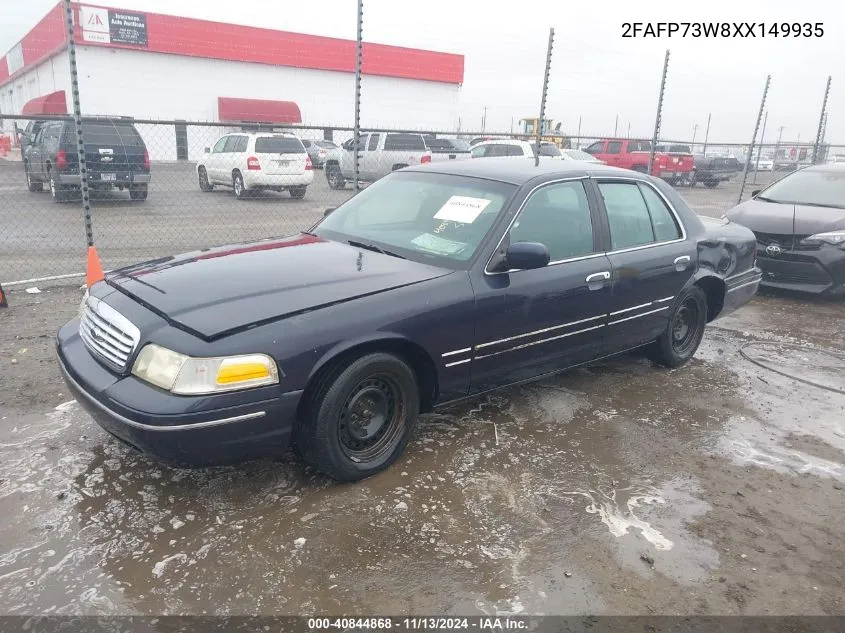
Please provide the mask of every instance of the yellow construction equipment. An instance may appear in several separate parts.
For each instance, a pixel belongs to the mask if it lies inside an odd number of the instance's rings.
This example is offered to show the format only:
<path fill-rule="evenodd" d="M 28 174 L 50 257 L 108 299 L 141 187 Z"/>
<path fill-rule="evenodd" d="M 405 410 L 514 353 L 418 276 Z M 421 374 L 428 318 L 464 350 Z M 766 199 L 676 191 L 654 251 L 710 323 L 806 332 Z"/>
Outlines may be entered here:
<path fill-rule="evenodd" d="M 540 132 L 540 138 L 541 142 L 549 142 L 554 144 L 561 149 L 570 148 L 570 139 L 560 132 L 561 123 L 555 124 L 554 120 L 546 118 L 542 122 L 542 126 Z M 529 118 L 524 118 L 519 121 L 522 128 L 521 134 L 525 135 L 530 142 L 536 139 L 537 131 L 540 121 L 539 117 L 531 117 Z"/>

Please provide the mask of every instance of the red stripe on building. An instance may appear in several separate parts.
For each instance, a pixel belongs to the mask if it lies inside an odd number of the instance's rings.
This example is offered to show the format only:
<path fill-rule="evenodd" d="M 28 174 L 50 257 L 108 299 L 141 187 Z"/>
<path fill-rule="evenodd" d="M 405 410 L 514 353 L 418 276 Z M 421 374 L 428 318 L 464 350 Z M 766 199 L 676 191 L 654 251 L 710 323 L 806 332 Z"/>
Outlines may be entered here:
<path fill-rule="evenodd" d="M 39 97 L 33 99 L 24 104 L 21 114 L 26 115 L 60 115 L 68 113 L 66 102 L 66 94 L 64 90 L 61 90 Z"/>
<path fill-rule="evenodd" d="M 64 48 L 66 40 L 65 33 L 65 17 L 62 5 L 58 4 L 34 27 L 24 37 L 20 42 L 24 62 L 24 66 L 11 75 L 13 78 L 48 59 Z M 10 79 L 10 74 L 5 56 L 0 64 L 0 86 Z"/>
<path fill-rule="evenodd" d="M 348 40 L 152 13 L 146 13 L 148 45 L 144 47 L 130 45 L 84 42 L 78 18 L 74 39 L 79 45 L 118 48 L 213 59 L 352 73 L 355 69 L 355 41 Z M 462 84 L 464 72 L 464 55 L 369 43 L 364 43 L 362 54 L 362 73 L 371 75 L 433 81 L 454 84 Z M 107 8 L 85 3 L 84 6 Z M 77 15 L 79 4 L 74 4 Z"/>

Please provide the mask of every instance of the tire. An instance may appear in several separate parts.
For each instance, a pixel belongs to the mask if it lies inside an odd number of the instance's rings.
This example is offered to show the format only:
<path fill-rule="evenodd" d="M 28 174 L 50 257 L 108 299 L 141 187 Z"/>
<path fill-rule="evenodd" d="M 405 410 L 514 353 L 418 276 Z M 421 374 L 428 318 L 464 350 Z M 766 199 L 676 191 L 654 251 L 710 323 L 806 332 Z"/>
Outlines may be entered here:
<path fill-rule="evenodd" d="M 240 172 L 236 171 L 233 175 L 233 191 L 236 198 L 242 200 L 248 197 L 248 192 L 246 188 L 244 183 L 243 178 Z"/>
<path fill-rule="evenodd" d="M 699 347 L 705 330 L 707 315 L 707 300 L 704 292 L 699 286 L 694 285 L 682 294 L 680 298 L 675 302 L 666 331 L 653 343 L 649 354 L 652 360 L 667 367 L 673 368 L 681 366 L 691 359 Z"/>
<path fill-rule="evenodd" d="M 332 164 L 325 167 L 326 178 L 330 188 L 333 189 L 342 189 L 345 187 L 346 183 L 339 166 L 335 164 Z"/>
<path fill-rule="evenodd" d="M 298 186 L 289 188 L 289 192 L 291 197 L 295 199 L 302 199 L 305 197 L 307 186 Z"/>
<path fill-rule="evenodd" d="M 145 201 L 148 197 L 148 187 L 145 183 L 141 185 L 130 185 L 129 191 L 130 199 L 136 201 Z"/>
<path fill-rule="evenodd" d="M 56 182 L 54 173 L 51 169 L 49 173 L 49 184 L 51 196 L 54 203 L 62 203 L 66 201 L 68 196 L 67 192 L 63 186 Z"/>
<path fill-rule="evenodd" d="M 392 166 L 391 171 L 396 171 L 404 168 L 409 166 L 406 164 L 396 164 Z"/>
<path fill-rule="evenodd" d="M 714 188 L 718 186 L 718 180 L 710 180 L 704 182 L 705 187 L 710 188 Z"/>
<path fill-rule="evenodd" d="M 209 182 L 207 172 L 205 168 L 201 166 L 198 170 L 198 175 L 199 187 L 201 191 L 205 192 L 209 192 L 213 190 L 214 186 Z"/>
<path fill-rule="evenodd" d="M 39 181 L 33 181 L 30 170 L 28 165 L 25 165 L 25 172 L 27 187 L 30 192 L 39 192 L 43 190 L 43 183 Z"/>
<path fill-rule="evenodd" d="M 414 372 L 404 361 L 389 353 L 372 353 L 341 364 L 324 374 L 307 394 L 301 416 L 294 433 L 294 445 L 298 454 L 313 467 L 339 481 L 357 481 L 371 476 L 385 469 L 402 454 L 413 432 L 420 406 L 419 391 Z M 361 426 L 368 420 L 366 427 Z"/>

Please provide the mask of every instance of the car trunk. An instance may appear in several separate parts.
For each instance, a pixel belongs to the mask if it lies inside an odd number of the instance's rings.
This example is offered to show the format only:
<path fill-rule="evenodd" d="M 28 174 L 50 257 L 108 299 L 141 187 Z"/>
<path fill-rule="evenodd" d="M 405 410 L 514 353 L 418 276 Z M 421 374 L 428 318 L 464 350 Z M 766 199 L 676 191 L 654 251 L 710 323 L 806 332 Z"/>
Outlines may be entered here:
<path fill-rule="evenodd" d="M 268 136 L 255 138 L 255 155 L 258 159 L 262 169 L 269 175 L 298 175 L 304 173 L 308 159 L 308 155 L 300 140 L 292 137 Z"/>

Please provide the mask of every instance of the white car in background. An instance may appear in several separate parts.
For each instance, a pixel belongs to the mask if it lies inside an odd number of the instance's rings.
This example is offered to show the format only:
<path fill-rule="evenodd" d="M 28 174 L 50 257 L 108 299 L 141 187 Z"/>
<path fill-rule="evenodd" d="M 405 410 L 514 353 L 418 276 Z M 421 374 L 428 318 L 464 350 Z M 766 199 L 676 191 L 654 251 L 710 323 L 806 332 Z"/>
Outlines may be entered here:
<path fill-rule="evenodd" d="M 510 157 L 515 158 L 535 158 L 534 144 L 527 141 L 511 139 L 498 139 L 479 142 L 471 147 L 470 153 L 472 158 Z M 540 142 L 540 157 L 558 160 L 564 160 L 559 149 L 555 144 L 547 142 Z"/>
<path fill-rule="evenodd" d="M 562 149 L 560 152 L 562 157 L 566 160 L 570 160 L 598 164 L 605 164 L 603 161 L 588 153 L 582 150 L 574 149 Z"/>
<path fill-rule="evenodd" d="M 307 186 L 313 182 L 313 168 L 311 159 L 300 139 L 290 134 L 252 133 L 229 133 L 221 138 L 210 148 L 206 148 L 204 158 L 195 166 L 201 191 L 210 191 L 217 185 L 231 187 L 236 198 L 243 199 L 256 191 L 263 190 L 288 191 L 293 198 L 302 199 L 305 195 Z"/>

